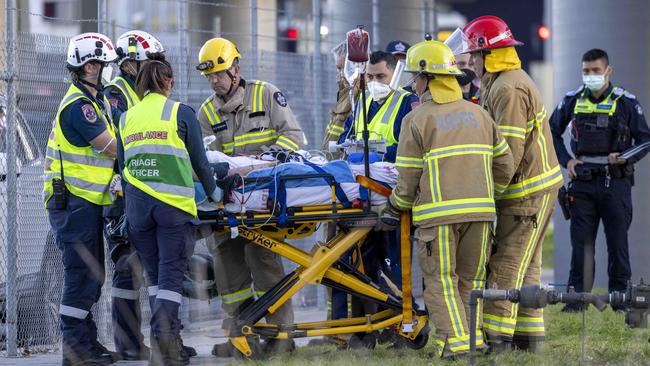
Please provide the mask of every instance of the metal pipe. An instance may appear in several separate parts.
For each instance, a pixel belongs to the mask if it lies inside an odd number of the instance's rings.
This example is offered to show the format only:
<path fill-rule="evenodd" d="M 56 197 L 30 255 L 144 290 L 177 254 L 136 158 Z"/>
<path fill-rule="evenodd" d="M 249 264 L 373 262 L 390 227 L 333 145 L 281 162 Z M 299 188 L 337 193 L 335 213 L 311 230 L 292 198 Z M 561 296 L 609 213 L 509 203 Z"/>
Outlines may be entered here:
<path fill-rule="evenodd" d="M 380 50 L 380 40 L 379 33 L 380 25 L 379 0 L 372 0 L 372 45 L 374 50 Z"/>
<path fill-rule="evenodd" d="M 470 366 L 475 364 L 476 339 L 477 317 L 478 303 L 478 299 L 482 297 L 483 290 L 471 290 L 469 299 L 470 317 L 469 321 L 470 341 L 470 352 L 469 356 Z"/>
<path fill-rule="evenodd" d="M 16 0 L 7 0 L 5 16 L 6 22 L 6 71 L 8 75 L 7 88 L 6 145 L 6 164 L 7 200 L 6 223 L 7 235 L 5 243 L 7 247 L 6 252 L 7 263 L 6 270 L 7 279 L 6 292 L 6 343 L 7 357 L 17 357 L 17 243 L 17 201 L 18 197 L 17 190 L 17 172 L 16 129 L 17 122 L 16 99 L 15 69 L 16 39 L 16 11 L 17 7 Z"/>
<path fill-rule="evenodd" d="M 251 12 L 250 16 L 251 22 L 251 61 L 252 73 L 251 75 L 253 79 L 257 79 L 258 71 L 258 24 L 257 15 L 258 7 L 257 0 L 250 0 L 250 4 Z"/>
<path fill-rule="evenodd" d="M 431 33 L 433 37 L 434 41 L 438 39 L 438 24 L 437 17 L 436 0 L 431 0 L 432 2 L 431 10 L 432 22 Z"/>
<path fill-rule="evenodd" d="M 321 17 L 321 4 L 320 0 L 312 0 L 313 42 L 314 50 L 313 48 L 312 63 L 313 68 L 312 73 L 312 89 L 313 111 L 314 126 L 319 126 L 322 118 L 321 111 L 321 105 L 322 97 L 321 84 L 320 80 L 323 61 L 321 55 L 321 41 L 320 37 Z M 317 302 L 319 309 L 324 310 L 326 307 L 326 292 L 324 286 L 317 286 Z M 330 224 L 326 227 L 333 227 L 336 225 Z"/>
<path fill-rule="evenodd" d="M 98 0 L 97 4 L 98 4 L 97 27 L 97 31 L 102 34 L 106 34 L 107 24 L 107 0 Z"/>
<path fill-rule="evenodd" d="M 188 98 L 187 94 L 188 86 L 188 69 L 187 65 L 188 57 L 187 50 L 188 46 L 187 42 L 186 23 L 187 3 L 183 1 L 178 1 L 178 17 L 177 21 L 178 25 L 178 45 L 180 53 L 180 60 L 179 64 L 180 76 L 180 89 L 179 98 L 181 102 L 188 103 Z"/>
<path fill-rule="evenodd" d="M 429 16 L 430 18 L 429 9 L 429 0 L 422 0 L 423 9 L 424 9 L 421 16 L 422 16 L 422 20 L 423 34 L 428 32 L 430 31 L 429 26 Z"/>

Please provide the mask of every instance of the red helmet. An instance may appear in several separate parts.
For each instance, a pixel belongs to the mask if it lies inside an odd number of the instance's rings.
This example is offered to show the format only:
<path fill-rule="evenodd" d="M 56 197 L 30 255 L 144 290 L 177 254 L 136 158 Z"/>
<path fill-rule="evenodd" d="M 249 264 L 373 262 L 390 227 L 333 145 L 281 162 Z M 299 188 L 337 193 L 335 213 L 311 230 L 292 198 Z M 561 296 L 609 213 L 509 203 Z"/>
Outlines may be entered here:
<path fill-rule="evenodd" d="M 520 46 L 524 44 L 516 40 L 507 24 L 500 18 L 496 16 L 481 16 L 468 23 L 462 30 L 467 42 L 468 49 L 464 52 L 473 52 L 488 49 L 500 48 L 512 46 Z"/>

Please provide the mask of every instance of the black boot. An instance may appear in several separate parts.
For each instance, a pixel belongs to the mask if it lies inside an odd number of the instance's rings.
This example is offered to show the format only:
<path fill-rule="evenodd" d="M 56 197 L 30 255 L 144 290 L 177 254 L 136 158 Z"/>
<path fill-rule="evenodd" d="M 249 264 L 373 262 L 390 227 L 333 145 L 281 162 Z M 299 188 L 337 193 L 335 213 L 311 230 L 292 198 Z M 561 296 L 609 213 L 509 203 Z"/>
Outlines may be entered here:
<path fill-rule="evenodd" d="M 268 356 L 280 354 L 293 352 L 295 349 L 295 342 L 291 339 L 280 339 L 270 338 L 263 344 L 264 354 Z"/>
<path fill-rule="evenodd" d="M 183 350 L 182 344 L 180 341 L 180 337 L 163 337 L 155 336 L 152 340 L 152 350 L 149 362 L 149 366 L 184 366 L 189 364 L 189 358 Z M 155 341 L 156 347 L 153 346 Z"/>
<path fill-rule="evenodd" d="M 511 341 L 503 340 L 496 340 L 494 341 L 489 341 L 489 353 L 499 354 L 508 351 L 512 349 L 512 343 Z"/>
<path fill-rule="evenodd" d="M 540 352 L 543 344 L 543 337 L 532 338 L 528 337 L 519 337 L 515 336 L 512 344 L 514 349 L 527 352 L 534 353 Z"/>

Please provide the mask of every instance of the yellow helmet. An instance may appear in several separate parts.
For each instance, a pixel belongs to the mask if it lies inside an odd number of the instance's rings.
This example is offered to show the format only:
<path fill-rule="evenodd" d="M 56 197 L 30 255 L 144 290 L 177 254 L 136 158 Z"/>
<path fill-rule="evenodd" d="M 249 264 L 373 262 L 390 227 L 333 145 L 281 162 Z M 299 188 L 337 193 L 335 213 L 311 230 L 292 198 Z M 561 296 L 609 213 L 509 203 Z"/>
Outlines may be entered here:
<path fill-rule="evenodd" d="M 418 43 L 410 47 L 407 52 L 405 72 L 419 72 L 431 74 L 448 75 L 463 75 L 463 72 L 456 66 L 456 62 L 454 54 L 448 46 L 442 42 L 431 40 L 427 40 Z"/>
<path fill-rule="evenodd" d="M 237 59 L 242 58 L 234 43 L 224 38 L 214 38 L 207 41 L 200 50 L 198 59 L 199 63 L 196 67 L 197 70 L 201 71 L 202 75 L 206 75 L 229 69 Z"/>

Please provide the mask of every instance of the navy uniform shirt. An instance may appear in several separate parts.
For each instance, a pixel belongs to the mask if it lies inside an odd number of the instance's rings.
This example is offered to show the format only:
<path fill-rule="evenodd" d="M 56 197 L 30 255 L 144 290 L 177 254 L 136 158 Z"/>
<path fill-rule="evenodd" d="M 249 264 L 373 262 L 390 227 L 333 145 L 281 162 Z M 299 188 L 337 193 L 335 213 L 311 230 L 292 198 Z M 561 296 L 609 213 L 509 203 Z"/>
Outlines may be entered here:
<path fill-rule="evenodd" d="M 120 113 L 124 112 L 128 110 L 128 104 L 125 97 L 120 90 L 116 87 L 111 85 L 104 89 L 104 94 L 112 105 L 118 109 Z M 131 88 L 135 90 L 135 83 L 132 77 L 127 74 L 121 73 L 121 77 L 125 79 Z M 120 121 L 116 121 L 115 120 L 116 124 Z"/>
<path fill-rule="evenodd" d="M 393 127 L 393 135 L 396 141 L 399 141 L 399 137 L 401 128 L 402 120 L 409 112 L 419 104 L 419 99 L 416 94 L 411 94 L 404 97 L 397 113 Z M 347 138 L 354 126 L 353 116 L 349 115 L 345 121 L 344 128 L 344 132 L 340 135 L 338 143 L 342 143 Z M 398 143 L 388 147 L 383 159 L 385 162 L 395 162 Z M 370 123 L 381 107 L 383 105 L 373 100 L 371 103 L 368 112 L 368 123 Z M 358 104 L 359 112 L 357 113 L 362 113 L 363 106 Z"/>
<path fill-rule="evenodd" d="M 574 108 L 576 103 L 585 88 L 582 85 L 580 88 L 567 94 L 552 114 L 550 120 L 550 126 L 553 138 L 554 145 L 558 159 L 561 165 L 566 168 L 569 160 L 573 159 L 576 154 L 577 148 L 577 142 L 572 138 L 570 144 L 573 156 L 566 149 L 562 136 L 568 125 L 574 118 Z M 628 123 L 631 136 L 633 140 L 633 146 L 650 141 L 650 130 L 647 124 L 642 108 L 634 95 L 626 91 L 617 101 L 615 116 Z M 610 93 L 613 88 L 611 82 L 608 87 L 598 100 L 592 96 L 590 90 L 586 89 L 585 94 L 591 102 L 596 103 L 602 102 Z M 646 150 L 629 159 L 628 163 L 633 164 L 642 158 L 647 154 L 648 148 Z"/>
<path fill-rule="evenodd" d="M 64 108 L 60 116 L 61 128 L 66 139 L 73 145 L 79 147 L 85 147 L 90 146 L 90 142 L 106 130 L 106 126 L 100 121 L 96 111 L 92 104 L 84 99 L 78 99 Z M 84 94 L 89 99 L 95 101 L 102 111 L 105 108 L 102 93 L 97 93 L 97 97 L 93 97 L 87 89 L 81 83 L 74 83 Z M 116 109 L 111 107 L 110 112 L 115 123 L 119 120 L 120 112 Z"/>
<path fill-rule="evenodd" d="M 177 132 L 180 139 L 184 142 L 189 155 L 192 167 L 206 192 L 212 193 L 216 188 L 216 183 L 214 178 L 213 171 L 207 159 L 203 142 L 201 129 L 194 110 L 190 107 L 181 103 L 177 112 Z M 124 167 L 124 150 L 121 139 L 118 135 L 117 141 L 118 151 L 118 159 L 121 172 Z"/>

